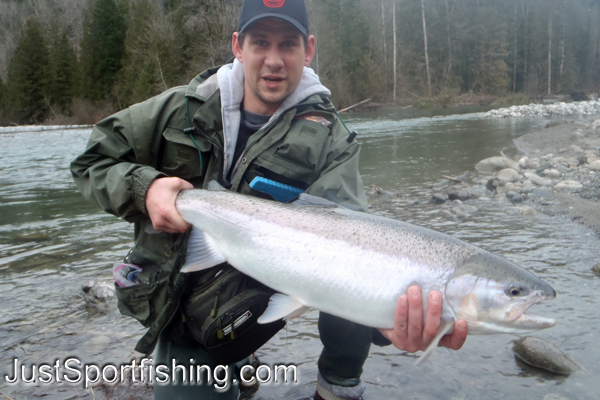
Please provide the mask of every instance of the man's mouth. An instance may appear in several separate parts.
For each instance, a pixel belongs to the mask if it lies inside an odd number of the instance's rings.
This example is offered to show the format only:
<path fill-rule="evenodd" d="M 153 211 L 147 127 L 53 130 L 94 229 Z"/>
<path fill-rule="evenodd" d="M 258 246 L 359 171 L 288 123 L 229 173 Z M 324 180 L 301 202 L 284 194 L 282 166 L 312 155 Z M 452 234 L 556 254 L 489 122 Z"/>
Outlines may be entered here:
<path fill-rule="evenodd" d="M 263 79 L 267 85 L 271 87 L 278 86 L 285 78 L 278 76 L 263 76 L 262 80 Z"/>

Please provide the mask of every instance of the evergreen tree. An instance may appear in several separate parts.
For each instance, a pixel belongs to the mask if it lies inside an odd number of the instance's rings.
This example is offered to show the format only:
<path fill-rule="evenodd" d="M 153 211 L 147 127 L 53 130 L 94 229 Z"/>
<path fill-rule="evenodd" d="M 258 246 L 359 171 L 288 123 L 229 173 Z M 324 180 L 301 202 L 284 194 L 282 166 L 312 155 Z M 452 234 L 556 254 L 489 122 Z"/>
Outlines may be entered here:
<path fill-rule="evenodd" d="M 75 53 L 70 44 L 66 34 L 55 27 L 51 38 L 50 49 L 50 78 L 48 96 L 51 104 L 55 112 L 68 113 L 74 93 L 77 61 Z"/>
<path fill-rule="evenodd" d="M 41 122 L 47 117 L 49 110 L 49 105 L 47 96 L 49 79 L 48 73 L 50 64 L 48 52 L 42 27 L 35 19 L 30 19 L 27 23 L 10 64 L 7 94 L 5 101 L 9 114 L 16 118 L 20 123 L 34 123 Z"/>
<path fill-rule="evenodd" d="M 85 28 L 81 46 L 81 93 L 82 97 L 95 101 L 106 99 L 111 92 L 115 81 L 116 75 L 120 68 L 125 49 L 124 43 L 127 29 L 126 20 L 126 8 L 124 4 L 115 0 L 94 0 L 91 4 L 86 16 L 84 24 Z"/>

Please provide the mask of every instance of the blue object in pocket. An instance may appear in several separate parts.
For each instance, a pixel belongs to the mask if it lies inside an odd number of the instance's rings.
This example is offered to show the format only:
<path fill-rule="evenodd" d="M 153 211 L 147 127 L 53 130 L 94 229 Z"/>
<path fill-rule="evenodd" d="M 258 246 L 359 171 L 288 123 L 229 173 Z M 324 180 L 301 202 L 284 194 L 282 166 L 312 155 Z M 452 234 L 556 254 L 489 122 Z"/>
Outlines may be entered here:
<path fill-rule="evenodd" d="M 304 190 L 261 177 L 255 177 L 250 184 L 250 188 L 271 195 L 277 202 L 287 203 L 297 198 Z"/>

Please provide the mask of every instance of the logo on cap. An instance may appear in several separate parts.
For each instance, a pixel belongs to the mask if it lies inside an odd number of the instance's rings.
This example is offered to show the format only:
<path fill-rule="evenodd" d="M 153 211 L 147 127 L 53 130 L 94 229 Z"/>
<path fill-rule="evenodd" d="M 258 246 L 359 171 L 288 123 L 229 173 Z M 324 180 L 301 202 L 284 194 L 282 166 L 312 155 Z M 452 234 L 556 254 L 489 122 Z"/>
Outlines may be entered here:
<path fill-rule="evenodd" d="M 263 0 L 265 6 L 273 8 L 278 8 L 283 6 L 285 2 L 285 0 Z"/>

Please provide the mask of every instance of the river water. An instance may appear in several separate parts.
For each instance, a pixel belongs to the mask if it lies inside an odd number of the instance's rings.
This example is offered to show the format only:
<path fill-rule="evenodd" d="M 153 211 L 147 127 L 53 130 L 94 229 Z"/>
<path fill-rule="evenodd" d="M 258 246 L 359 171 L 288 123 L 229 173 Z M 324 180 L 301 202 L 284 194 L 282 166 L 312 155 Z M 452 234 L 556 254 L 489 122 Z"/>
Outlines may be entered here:
<path fill-rule="evenodd" d="M 597 262 L 598 236 L 577 224 L 541 213 L 531 216 L 521 216 L 509 202 L 499 199 L 469 201 L 479 210 L 467 219 L 453 217 L 448 206 L 428 206 L 424 204 L 434 192 L 450 190 L 442 175 L 456 176 L 473 169 L 478 160 L 504 152 L 508 155 L 517 154 L 512 140 L 548 122 L 542 119 L 483 119 L 480 114 L 436 115 L 427 112 L 390 110 L 347 115 L 348 127 L 356 129 L 363 144 L 360 167 L 365 187 L 375 184 L 395 194 L 385 198 L 368 189 L 372 212 L 428 227 L 458 237 L 517 263 L 550 283 L 557 291 L 557 299 L 534 307 L 534 313 L 558 319 L 558 326 L 535 334 L 559 346 L 585 369 L 567 378 L 537 371 L 517 363 L 510 349 L 514 335 L 470 336 L 461 351 L 438 350 L 429 361 L 417 367 L 413 364 L 414 356 L 391 347 L 373 347 L 363 375 L 370 399 L 542 399 L 549 394 L 559 394 L 568 399 L 597 399 L 600 394 L 600 346 L 600 322 L 596 292 L 600 289 L 600 280 L 589 271 Z M 120 316 L 114 303 L 102 309 L 85 305 L 80 287 L 85 280 L 111 281 L 111 265 L 125 255 L 132 243 L 131 226 L 88 205 L 75 188 L 68 170 L 69 162 L 84 149 L 90 129 L 76 129 L 45 132 L 0 133 L 0 362 L 0 393 L 16 400 L 43 397 L 47 399 L 93 399 L 95 395 L 81 384 L 8 384 L 4 376 L 12 376 L 14 359 L 28 367 L 73 357 L 85 364 L 121 364 L 131 359 L 132 350 L 143 329 L 133 320 Z M 316 363 L 321 347 L 316 326 L 318 312 L 312 311 L 293 321 L 257 353 L 263 363 L 272 365 L 297 364 L 297 383 L 262 385 L 254 399 L 295 399 L 313 394 L 316 383 Z"/>

